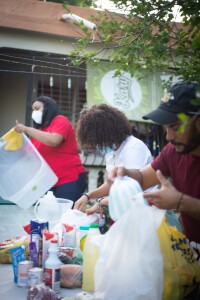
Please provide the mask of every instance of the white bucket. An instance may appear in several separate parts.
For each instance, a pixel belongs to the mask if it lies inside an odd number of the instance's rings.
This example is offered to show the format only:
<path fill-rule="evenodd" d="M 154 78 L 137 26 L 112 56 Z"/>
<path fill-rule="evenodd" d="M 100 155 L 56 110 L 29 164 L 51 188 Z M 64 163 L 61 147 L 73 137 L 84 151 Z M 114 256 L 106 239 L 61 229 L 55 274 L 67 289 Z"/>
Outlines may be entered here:
<path fill-rule="evenodd" d="M 41 197 L 57 182 L 58 178 L 30 141 L 26 135 L 22 133 L 22 145 L 18 150 L 5 150 L 5 146 L 4 135 L 0 140 L 0 195 L 4 200 L 8 200 L 12 202 L 25 209 L 29 208 Z"/>

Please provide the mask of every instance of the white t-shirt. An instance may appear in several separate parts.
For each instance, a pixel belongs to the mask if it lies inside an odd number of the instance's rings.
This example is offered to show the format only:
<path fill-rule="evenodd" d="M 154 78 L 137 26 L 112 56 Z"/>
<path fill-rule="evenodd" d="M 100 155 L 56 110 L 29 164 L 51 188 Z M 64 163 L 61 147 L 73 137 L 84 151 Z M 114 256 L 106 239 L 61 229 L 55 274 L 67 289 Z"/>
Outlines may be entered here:
<path fill-rule="evenodd" d="M 153 160 L 153 158 L 150 151 L 143 141 L 133 136 L 128 136 L 125 141 L 121 144 L 119 148 L 115 151 L 110 152 L 105 155 L 106 167 L 107 171 L 111 169 L 116 166 L 123 166 L 128 169 L 138 169 L 142 168 L 148 164 Z"/>

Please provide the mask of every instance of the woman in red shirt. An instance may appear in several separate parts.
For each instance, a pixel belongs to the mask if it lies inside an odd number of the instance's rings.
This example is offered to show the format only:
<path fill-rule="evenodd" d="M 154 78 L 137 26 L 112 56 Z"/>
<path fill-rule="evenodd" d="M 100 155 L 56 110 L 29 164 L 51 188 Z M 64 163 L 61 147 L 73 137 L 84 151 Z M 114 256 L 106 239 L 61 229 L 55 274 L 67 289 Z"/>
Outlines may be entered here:
<path fill-rule="evenodd" d="M 58 106 L 55 100 L 46 96 L 41 96 L 32 102 L 32 111 L 33 127 L 29 127 L 22 124 L 16 123 L 15 130 L 20 133 L 24 132 L 25 134 L 29 135 L 33 144 L 52 169 L 59 179 L 52 189 L 55 197 L 69 199 L 75 202 L 82 194 L 85 190 L 87 186 L 86 176 L 84 166 L 83 166 L 78 152 L 78 148 L 75 134 L 73 126 L 67 117 L 59 114 Z"/>

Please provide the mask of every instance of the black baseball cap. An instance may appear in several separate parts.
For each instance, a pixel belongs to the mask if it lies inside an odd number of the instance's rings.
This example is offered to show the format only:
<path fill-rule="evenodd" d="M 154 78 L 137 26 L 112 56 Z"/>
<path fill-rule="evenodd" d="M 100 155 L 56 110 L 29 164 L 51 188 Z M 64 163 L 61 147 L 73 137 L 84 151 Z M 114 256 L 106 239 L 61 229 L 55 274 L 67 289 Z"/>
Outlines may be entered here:
<path fill-rule="evenodd" d="M 163 125 L 173 123 L 179 119 L 178 116 L 179 113 L 184 113 L 190 115 L 200 114 L 200 88 L 200 84 L 196 82 L 189 82 L 183 81 L 185 82 L 180 82 L 175 84 L 171 87 L 167 93 L 165 93 L 158 108 L 147 114 L 143 116 L 143 119 L 147 120 L 149 119 L 159 124 Z M 199 97 L 199 102 L 195 101 Z"/>

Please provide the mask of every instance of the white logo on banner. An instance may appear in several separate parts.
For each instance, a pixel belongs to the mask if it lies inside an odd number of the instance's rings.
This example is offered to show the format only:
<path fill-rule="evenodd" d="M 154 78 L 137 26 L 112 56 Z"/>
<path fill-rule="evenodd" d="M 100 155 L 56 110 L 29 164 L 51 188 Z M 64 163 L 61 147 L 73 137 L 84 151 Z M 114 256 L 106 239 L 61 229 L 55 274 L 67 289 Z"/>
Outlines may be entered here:
<path fill-rule="evenodd" d="M 100 85 L 102 94 L 105 100 L 110 104 L 122 110 L 129 110 L 134 109 L 140 104 L 142 96 L 142 93 L 140 85 L 136 79 L 131 77 L 130 73 L 123 72 L 121 76 L 113 77 L 116 71 L 112 70 L 105 74 L 102 79 Z"/>

